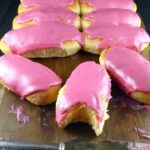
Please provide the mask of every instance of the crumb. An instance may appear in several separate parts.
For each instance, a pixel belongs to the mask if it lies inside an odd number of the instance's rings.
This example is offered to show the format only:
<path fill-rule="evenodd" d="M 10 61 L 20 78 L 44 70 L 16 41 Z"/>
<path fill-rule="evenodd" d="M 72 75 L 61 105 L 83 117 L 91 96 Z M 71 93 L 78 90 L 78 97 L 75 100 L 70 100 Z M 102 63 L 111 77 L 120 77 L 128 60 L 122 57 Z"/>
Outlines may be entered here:
<path fill-rule="evenodd" d="M 19 122 L 25 124 L 29 122 L 30 120 L 29 116 L 27 116 L 23 109 L 22 104 L 21 106 L 17 106 L 13 105 L 12 104 L 11 109 L 8 113 L 13 114 L 15 115 L 18 121 Z"/>
<path fill-rule="evenodd" d="M 149 139 L 150 141 L 150 131 L 144 130 L 146 129 L 138 128 L 134 128 L 135 131 L 139 133 L 140 137 L 144 138 L 145 139 Z"/>

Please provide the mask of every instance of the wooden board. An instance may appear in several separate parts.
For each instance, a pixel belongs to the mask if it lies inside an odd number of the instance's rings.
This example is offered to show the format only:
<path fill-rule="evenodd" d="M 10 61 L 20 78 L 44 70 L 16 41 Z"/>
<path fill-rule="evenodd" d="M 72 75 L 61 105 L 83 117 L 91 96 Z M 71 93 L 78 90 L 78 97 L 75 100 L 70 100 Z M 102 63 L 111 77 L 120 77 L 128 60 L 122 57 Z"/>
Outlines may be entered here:
<path fill-rule="evenodd" d="M 44 144 L 65 142 L 66 141 L 77 140 L 89 142 L 112 141 L 124 141 L 139 142 L 150 143 L 150 141 L 146 140 L 140 138 L 137 132 L 133 131 L 135 127 L 145 128 L 150 130 L 150 112 L 144 110 L 136 111 L 129 108 L 113 107 L 113 102 L 117 99 L 125 99 L 127 98 L 123 93 L 117 86 L 113 85 L 112 92 L 113 97 L 109 106 L 109 112 L 110 118 L 105 124 L 103 133 L 98 137 L 96 137 L 93 131 L 88 125 L 80 123 L 69 125 L 67 128 L 63 129 L 58 128 L 55 119 L 55 104 L 47 106 L 39 107 L 35 106 L 24 100 L 20 100 L 18 96 L 6 90 L 5 88 L 1 87 L 0 94 L 0 135 L 1 139 L 10 140 L 14 140 L 28 142 L 34 142 Z M 60 58 L 38 59 L 33 60 L 41 63 L 55 71 L 63 80 L 65 82 L 74 68 L 80 63 L 88 60 L 92 60 L 98 63 L 98 56 L 89 54 L 81 51 L 80 52 L 72 56 L 65 58 Z M 30 117 L 31 121 L 27 125 L 23 125 L 17 122 L 15 117 L 8 113 L 12 104 L 18 105 L 16 106 L 22 105 L 26 112 Z M 147 48 L 143 53 L 144 57 L 150 60 L 150 48 Z"/>

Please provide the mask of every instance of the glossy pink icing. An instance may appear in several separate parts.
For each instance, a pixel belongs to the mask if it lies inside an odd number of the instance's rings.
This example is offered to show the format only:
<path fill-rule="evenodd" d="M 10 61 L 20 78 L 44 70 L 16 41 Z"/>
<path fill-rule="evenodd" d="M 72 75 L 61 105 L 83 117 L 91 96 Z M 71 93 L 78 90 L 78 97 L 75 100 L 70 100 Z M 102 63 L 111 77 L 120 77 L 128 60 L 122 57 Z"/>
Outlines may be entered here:
<path fill-rule="evenodd" d="M 81 4 L 83 2 L 89 3 L 88 4 L 94 8 L 94 10 L 102 9 L 111 8 L 117 8 L 126 9 L 133 10 L 134 8 L 134 4 L 135 4 L 133 0 L 107 0 L 109 1 L 105 0 L 80 0 Z"/>
<path fill-rule="evenodd" d="M 89 38 L 98 38 L 102 39 L 102 41 L 97 47 L 97 49 L 101 49 L 100 48 L 104 49 L 112 47 L 124 47 L 133 49 L 139 52 L 141 50 L 142 46 L 142 44 L 146 44 L 150 42 L 150 38 L 149 36 L 143 28 L 132 27 L 124 26 L 114 26 L 116 25 L 101 26 L 97 23 L 98 24 L 94 24 L 85 30 L 85 33 L 87 33 Z"/>
<path fill-rule="evenodd" d="M 138 53 L 136 53 L 136 52 L 126 48 L 114 48 L 108 52 L 106 56 L 105 63 L 106 68 L 108 71 L 120 85 L 124 90 L 127 94 L 131 94 L 133 92 L 150 92 L 150 62 Z"/>
<path fill-rule="evenodd" d="M 131 26 L 138 27 L 139 25 L 140 19 L 138 15 L 132 11 L 130 10 L 125 9 L 121 9 L 117 8 L 119 9 L 109 8 L 111 9 L 106 9 L 94 11 L 84 16 L 86 17 L 83 18 L 88 19 L 92 19 L 92 24 L 107 25 L 116 25 Z"/>
<path fill-rule="evenodd" d="M 75 40 L 81 44 L 83 39 L 81 34 L 74 26 L 62 23 L 56 22 L 50 22 L 44 23 L 46 22 L 41 22 L 39 23 L 15 30 L 12 30 L 5 34 L 4 39 L 4 40 L 8 45 L 12 53 L 17 54 L 24 54 L 24 53 L 40 49 L 51 48 L 61 48 L 62 41 Z"/>
<path fill-rule="evenodd" d="M 11 90 L 22 98 L 24 98 L 29 95 L 36 92 L 47 90 L 49 87 L 57 85 L 61 85 L 62 81 L 61 80 L 53 71 L 46 67 L 38 63 L 33 62 L 30 60 L 19 55 L 8 54 L 1 57 L 0 58 L 0 78 Z"/>
<path fill-rule="evenodd" d="M 110 78 L 106 75 L 106 71 L 104 67 L 91 61 L 88 62 L 85 62 L 81 64 L 74 70 L 69 78 L 65 84 L 66 88 L 65 92 L 62 97 L 59 98 L 56 103 L 56 120 L 58 123 L 62 121 L 66 118 L 67 112 L 71 107 L 76 105 L 77 104 L 85 104 L 89 107 L 93 109 L 97 112 L 97 117 L 100 123 L 103 118 L 104 112 L 105 111 L 100 97 L 102 94 L 107 102 L 110 98 L 111 83 Z"/>
<path fill-rule="evenodd" d="M 18 22 L 16 23 L 22 23 L 27 22 L 33 20 L 37 21 L 38 22 L 44 22 L 57 21 L 70 24 L 73 25 L 75 25 L 75 21 L 77 17 L 77 14 L 74 13 L 62 7 L 52 7 L 48 9 L 43 8 L 39 8 L 35 9 L 19 14 L 16 21 Z"/>
<path fill-rule="evenodd" d="M 44 7 L 47 6 L 45 7 L 50 6 L 59 6 L 64 7 L 68 5 L 72 5 L 74 1 L 72 0 L 22 0 L 22 5 L 25 7 L 30 7 L 34 6 L 39 7 Z"/>

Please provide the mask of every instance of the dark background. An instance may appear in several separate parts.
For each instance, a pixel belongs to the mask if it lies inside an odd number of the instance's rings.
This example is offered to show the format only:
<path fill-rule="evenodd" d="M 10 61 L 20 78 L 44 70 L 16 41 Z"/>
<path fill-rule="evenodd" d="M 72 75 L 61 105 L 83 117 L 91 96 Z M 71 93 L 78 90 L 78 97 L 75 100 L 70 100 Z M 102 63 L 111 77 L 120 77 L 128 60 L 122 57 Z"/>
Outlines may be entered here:
<path fill-rule="evenodd" d="M 19 0 L 0 0 L 0 38 L 9 30 L 11 29 L 11 25 L 12 21 L 15 16 L 17 12 L 17 9 L 19 4 Z M 140 15 L 146 27 L 146 29 L 150 35 L 150 0 L 135 0 L 135 1 L 137 4 L 138 8 L 138 12 Z"/>

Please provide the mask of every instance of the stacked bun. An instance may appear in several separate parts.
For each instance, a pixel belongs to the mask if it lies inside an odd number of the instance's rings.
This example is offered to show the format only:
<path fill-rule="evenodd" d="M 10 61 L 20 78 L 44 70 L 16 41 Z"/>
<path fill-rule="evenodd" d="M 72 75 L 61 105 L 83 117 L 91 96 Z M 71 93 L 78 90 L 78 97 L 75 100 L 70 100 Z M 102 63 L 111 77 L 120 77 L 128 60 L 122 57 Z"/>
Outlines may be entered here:
<path fill-rule="evenodd" d="M 13 29 L 4 35 L 5 36 L 1 39 L 0 46 L 1 50 L 6 54 L 10 53 L 14 54 L 18 54 L 27 57 L 32 58 L 36 58 L 41 57 L 39 58 L 54 57 L 63 57 L 71 55 L 77 52 L 81 49 L 81 45 L 83 44 L 82 33 L 77 29 L 80 29 L 80 16 L 78 15 L 80 11 L 79 2 L 76 0 L 75 1 L 71 0 L 58 1 L 58 0 L 51 1 L 45 0 L 44 1 L 36 0 L 28 1 L 30 0 L 22 0 L 20 5 L 18 9 L 19 14 L 15 18 L 13 22 Z"/>

